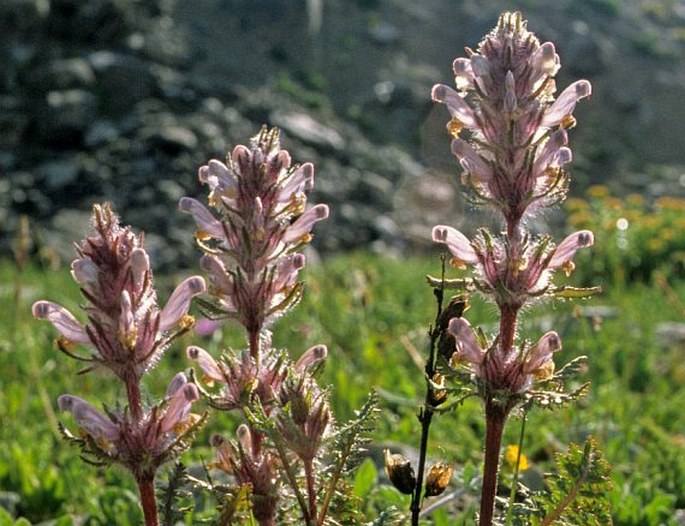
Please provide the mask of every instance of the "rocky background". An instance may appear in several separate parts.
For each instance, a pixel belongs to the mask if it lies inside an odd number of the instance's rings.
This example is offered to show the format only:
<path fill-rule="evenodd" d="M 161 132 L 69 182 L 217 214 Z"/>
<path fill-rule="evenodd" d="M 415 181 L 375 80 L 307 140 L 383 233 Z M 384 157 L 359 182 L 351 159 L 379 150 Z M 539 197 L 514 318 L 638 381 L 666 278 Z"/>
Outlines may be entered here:
<path fill-rule="evenodd" d="M 685 3 L 681 0 L 521 0 L 517 3 L 489 0 L 101 0 L 1 0 L 0 13 L 0 254 L 8 254 L 22 214 L 30 218 L 40 248 L 71 258 L 71 242 L 81 238 L 93 202 L 110 199 L 126 223 L 144 231 L 157 268 L 193 264 L 197 254 L 191 237 L 192 219 L 177 212 L 177 200 L 184 195 L 203 196 L 196 168 L 250 138 L 265 123 L 283 128 L 282 144 L 298 162 L 313 161 L 318 171 L 312 202 L 327 202 L 332 208 L 331 220 L 316 227 L 315 246 L 321 254 L 360 247 L 408 252 L 426 247 L 430 227 L 437 222 L 464 223 L 467 232 L 475 221 L 458 196 L 456 164 L 449 154 L 445 109 L 429 102 L 430 87 L 437 82 L 451 83 L 451 62 L 495 25 L 500 10 L 520 8 L 540 40 L 553 40 L 562 58 L 559 88 L 582 76 L 594 84 L 593 98 L 580 104 L 575 114 L 580 124 L 572 133 L 574 193 L 595 182 L 609 184 L 619 193 L 640 192 L 647 196 L 685 195 L 685 152 L 682 137 L 685 109 Z"/>

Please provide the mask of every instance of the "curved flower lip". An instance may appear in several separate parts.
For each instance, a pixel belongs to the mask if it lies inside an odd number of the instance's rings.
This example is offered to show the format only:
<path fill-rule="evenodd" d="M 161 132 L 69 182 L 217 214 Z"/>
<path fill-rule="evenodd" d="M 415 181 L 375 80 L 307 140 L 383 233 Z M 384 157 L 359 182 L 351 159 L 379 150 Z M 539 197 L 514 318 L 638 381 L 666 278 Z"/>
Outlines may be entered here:
<path fill-rule="evenodd" d="M 453 89 L 447 85 L 437 84 L 432 89 L 431 94 L 432 100 L 446 104 L 449 112 L 452 116 L 457 119 L 465 126 L 471 128 L 476 128 L 476 123 L 473 111 L 462 97 Z"/>
<path fill-rule="evenodd" d="M 324 204 L 318 204 L 307 211 L 298 218 L 286 231 L 283 237 L 283 243 L 289 243 L 300 240 L 305 235 L 309 233 L 316 222 L 325 219 L 329 218 L 329 207 Z"/>
<path fill-rule="evenodd" d="M 562 346 L 561 340 L 558 334 L 554 331 L 550 331 L 543 335 L 540 339 L 530 350 L 523 367 L 524 373 L 529 374 L 534 372 L 551 360 L 553 353 L 561 350 Z"/>
<path fill-rule="evenodd" d="M 218 364 L 210 354 L 202 348 L 195 346 L 189 346 L 186 351 L 188 358 L 198 362 L 198 364 L 207 377 L 214 381 L 225 382 L 224 376 Z"/>
<path fill-rule="evenodd" d="M 432 233 L 433 242 L 446 244 L 449 250 L 456 258 L 465 263 L 473 265 L 479 262 L 477 255 L 468 238 L 463 234 L 457 230 L 451 227 L 443 225 L 438 225 L 433 228 Z"/>
<path fill-rule="evenodd" d="M 555 269 L 561 267 L 572 260 L 575 254 L 579 249 L 588 247 L 593 245 L 594 241 L 594 236 L 592 232 L 588 230 L 582 230 L 574 233 L 566 237 L 556 248 L 548 264 L 548 269 Z"/>
<path fill-rule="evenodd" d="M 590 82 L 586 80 L 580 80 L 573 83 L 566 88 L 552 105 L 546 111 L 541 123 L 542 127 L 550 128 L 558 125 L 568 116 L 572 113 L 577 102 L 581 99 L 590 95 L 592 91 Z"/>
<path fill-rule="evenodd" d="M 448 331 L 456 338 L 456 345 L 458 354 L 462 356 L 469 362 L 476 365 L 480 365 L 484 359 L 485 353 L 482 348 L 478 345 L 473 329 L 469 322 L 463 318 L 454 318 L 449 322 Z"/>
<path fill-rule="evenodd" d="M 42 319 L 50 322 L 63 337 L 73 342 L 80 343 L 92 343 L 84 326 L 65 308 L 52 302 L 46 301 L 38 301 L 33 304 L 32 309 L 32 313 L 36 319 Z"/>
<path fill-rule="evenodd" d="M 131 270 L 133 278 L 134 287 L 138 288 L 142 287 L 143 282 L 145 275 L 150 269 L 150 264 L 149 257 L 145 250 L 141 248 L 135 248 L 131 254 Z"/>
<path fill-rule="evenodd" d="M 224 237 L 224 231 L 221 222 L 215 218 L 212 214 L 204 205 L 194 198 L 184 197 L 179 200 L 179 211 L 189 213 L 193 216 L 198 229 L 212 237 L 216 238 L 220 238 Z"/>
<path fill-rule="evenodd" d="M 109 441 L 115 441 L 119 436 L 119 428 L 115 423 L 86 401 L 73 395 L 65 394 L 58 397 L 58 405 L 61 411 L 68 411 L 72 413 L 77 424 L 96 440 L 103 438 Z"/>
<path fill-rule="evenodd" d="M 176 325 L 188 312 L 192 298 L 205 292 L 206 288 L 205 282 L 203 278 L 199 276 L 192 276 L 183 281 L 173 292 L 166 305 L 160 315 L 160 330 L 164 331 L 169 329 Z"/>

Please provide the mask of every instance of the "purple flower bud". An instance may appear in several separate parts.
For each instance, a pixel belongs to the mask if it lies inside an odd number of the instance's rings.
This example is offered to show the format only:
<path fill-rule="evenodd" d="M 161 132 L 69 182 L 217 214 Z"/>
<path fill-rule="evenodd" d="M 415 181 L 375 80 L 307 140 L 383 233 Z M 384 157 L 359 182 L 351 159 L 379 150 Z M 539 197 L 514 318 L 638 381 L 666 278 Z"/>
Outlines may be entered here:
<path fill-rule="evenodd" d="M 206 288 L 204 279 L 198 276 L 193 276 L 183 281 L 173 292 L 169 300 L 160 315 L 160 330 L 165 331 L 175 326 L 188 312 L 192 298 L 203 293 Z"/>
<path fill-rule="evenodd" d="M 32 312 L 35 318 L 49 321 L 61 335 L 70 341 L 77 343 L 90 343 L 90 339 L 85 329 L 67 309 L 57 304 L 47 301 L 38 301 L 33 304 L 32 308 Z"/>

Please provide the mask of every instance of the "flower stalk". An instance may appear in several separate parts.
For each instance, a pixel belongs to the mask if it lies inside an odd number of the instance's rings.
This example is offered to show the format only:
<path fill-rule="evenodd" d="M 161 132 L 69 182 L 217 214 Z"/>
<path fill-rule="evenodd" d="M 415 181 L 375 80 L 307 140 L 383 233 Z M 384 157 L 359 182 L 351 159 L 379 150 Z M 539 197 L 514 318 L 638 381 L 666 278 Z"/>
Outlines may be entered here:
<path fill-rule="evenodd" d="M 101 462 L 121 464 L 131 472 L 138 485 L 146 526 L 156 526 L 158 521 L 154 482 L 157 468 L 189 447 L 193 433 L 204 420 L 190 412 L 192 403 L 199 398 L 198 389 L 180 372 L 172 378 L 164 398 L 156 405 L 147 408 L 141 398 L 142 377 L 154 367 L 171 341 L 190 329 L 195 321 L 187 314 L 192 298 L 205 291 L 205 282 L 199 275 L 188 278 L 175 289 L 164 308 L 158 306 L 149 259 L 143 245 L 143 236 L 134 234 L 130 228 L 119 226 L 119 219 L 108 204 L 94 206 L 93 231 L 77 248 L 78 257 L 71 263 L 72 274 L 87 302 L 83 308 L 89 322 L 82 324 L 70 311 L 55 303 L 40 300 L 32 306 L 34 317 L 51 322 L 60 335 L 58 346 L 66 355 L 89 364 L 84 373 L 99 368 L 106 369 L 124 384 L 127 396 L 125 405 L 117 404 L 116 409 L 105 409 L 104 413 L 81 398 L 68 394 L 61 395 L 58 399 L 60 410 L 71 412 L 83 438 L 76 438 L 64 429 L 66 438 L 79 444 L 85 456 Z M 78 354 L 73 350 L 77 344 L 85 348 L 87 352 Z"/>
<path fill-rule="evenodd" d="M 471 239 L 451 226 L 439 225 L 433 229 L 433 241 L 445 245 L 453 257 L 453 266 L 473 268 L 475 277 L 463 283 L 496 305 L 499 312 L 499 331 L 489 339 L 476 334 L 467 320 L 454 318 L 448 325 L 455 342 L 450 363 L 453 369 L 469 372 L 483 401 L 486 424 L 483 482 L 479 518 L 481 526 L 490 526 L 494 521 L 502 434 L 511 411 L 525 401 L 534 385 L 551 377 L 554 371 L 553 354 L 561 348 L 560 338 L 554 330 L 546 333 L 534 344 L 527 340 L 517 341 L 519 315 L 523 308 L 543 298 L 553 296 L 552 278 L 556 270 L 563 269 L 569 275 L 574 268 L 572 260 L 577 250 L 593 245 L 593 233 L 587 230 L 575 232 L 555 246 L 550 236 L 536 236 L 527 229 L 527 220 L 540 210 L 554 206 L 566 198 L 570 176 L 564 167 L 573 159 L 568 143 L 568 130 L 576 124 L 572 114 L 577 102 L 591 94 L 591 84 L 585 80 L 576 81 L 555 98 L 556 87 L 554 78 L 561 65 L 552 42 L 542 43 L 529 31 L 520 13 L 502 13 L 495 29 L 480 42 L 476 51 L 467 48 L 468 56 L 453 61 L 456 89 L 442 84 L 432 87 L 432 100 L 446 105 L 451 117 L 447 129 L 452 138 L 451 149 L 462 168 L 462 180 L 471 202 L 494 209 L 502 219 L 502 234 L 493 234 L 483 228 Z"/>

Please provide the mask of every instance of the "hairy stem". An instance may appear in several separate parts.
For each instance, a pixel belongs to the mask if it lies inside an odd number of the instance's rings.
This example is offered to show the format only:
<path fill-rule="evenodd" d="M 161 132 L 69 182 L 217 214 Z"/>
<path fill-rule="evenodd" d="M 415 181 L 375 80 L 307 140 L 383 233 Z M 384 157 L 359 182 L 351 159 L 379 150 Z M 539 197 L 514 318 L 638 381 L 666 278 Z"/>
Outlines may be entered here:
<path fill-rule="evenodd" d="M 316 490 L 315 483 L 315 478 L 313 473 L 312 460 L 304 460 L 304 469 L 308 495 L 308 501 L 310 518 L 311 524 L 316 524 L 317 522 Z"/>

